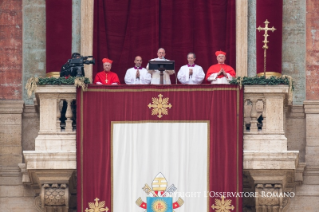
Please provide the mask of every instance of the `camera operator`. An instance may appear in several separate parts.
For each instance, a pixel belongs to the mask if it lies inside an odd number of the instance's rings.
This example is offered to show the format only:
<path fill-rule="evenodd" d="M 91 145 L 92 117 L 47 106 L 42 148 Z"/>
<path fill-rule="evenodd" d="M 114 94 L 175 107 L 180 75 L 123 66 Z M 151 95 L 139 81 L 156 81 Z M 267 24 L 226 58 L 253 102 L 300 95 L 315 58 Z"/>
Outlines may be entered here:
<path fill-rule="evenodd" d="M 95 59 L 91 56 L 84 57 L 82 56 L 78 53 L 73 53 L 72 55 L 72 59 L 69 59 L 62 67 L 60 73 L 60 77 L 66 77 L 70 76 L 77 77 L 81 77 L 85 76 L 84 69 L 84 64 L 95 64 Z M 90 58 L 93 60 L 88 60 L 88 58 Z"/>

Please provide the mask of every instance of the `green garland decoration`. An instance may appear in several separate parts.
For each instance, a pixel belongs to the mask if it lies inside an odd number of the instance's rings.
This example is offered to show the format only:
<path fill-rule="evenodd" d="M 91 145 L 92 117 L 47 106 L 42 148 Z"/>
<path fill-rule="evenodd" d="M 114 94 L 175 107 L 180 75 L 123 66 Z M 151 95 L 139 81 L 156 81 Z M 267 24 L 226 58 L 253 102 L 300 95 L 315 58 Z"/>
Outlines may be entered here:
<path fill-rule="evenodd" d="M 230 81 L 230 85 L 231 84 L 239 85 L 237 84 L 246 85 L 290 85 L 290 80 L 288 76 L 284 76 L 280 77 L 271 76 L 270 78 L 266 78 L 263 76 L 257 77 L 259 76 L 254 76 L 256 77 L 238 77 Z M 292 82 L 292 90 L 294 90 L 294 87 Z"/>
<path fill-rule="evenodd" d="M 53 77 L 48 77 L 44 78 L 39 78 L 38 85 L 74 85 L 77 78 L 83 80 L 84 84 L 90 84 L 89 78 L 83 77 L 67 77 L 69 78 L 61 77 L 57 78 Z"/>
<path fill-rule="evenodd" d="M 272 76 L 268 78 L 266 78 L 263 76 L 257 77 L 259 76 L 251 77 L 239 77 L 235 78 L 228 83 L 235 85 L 240 85 L 240 89 L 242 86 L 243 85 L 289 85 L 288 96 L 288 104 L 292 104 L 293 99 L 294 83 L 294 82 L 291 76 L 283 75 L 280 77 L 278 77 Z"/>
<path fill-rule="evenodd" d="M 52 77 L 40 78 L 31 77 L 28 81 L 26 85 L 27 92 L 29 96 L 29 98 L 36 89 L 37 85 L 74 85 L 78 87 L 82 87 L 83 91 L 87 89 L 88 84 L 90 84 L 89 78 L 83 77 L 71 77 L 67 78 L 63 77 L 56 78 Z M 271 76 L 270 78 L 266 78 L 263 76 L 257 77 L 259 76 L 251 77 L 239 77 L 235 78 L 228 83 L 235 85 L 240 85 L 241 88 L 243 84 L 244 85 L 289 85 L 288 102 L 292 103 L 292 93 L 294 89 L 294 82 L 291 76 L 284 75 L 281 77 L 277 77 Z"/>
<path fill-rule="evenodd" d="M 83 91 L 87 90 L 87 87 L 90 82 L 89 78 L 83 77 L 67 77 L 69 78 L 61 77 L 57 78 L 53 77 L 40 78 L 34 77 L 30 77 L 32 78 L 29 78 L 26 84 L 25 88 L 29 97 L 30 98 L 35 91 L 38 85 L 73 85 L 77 87 L 81 87 Z"/>

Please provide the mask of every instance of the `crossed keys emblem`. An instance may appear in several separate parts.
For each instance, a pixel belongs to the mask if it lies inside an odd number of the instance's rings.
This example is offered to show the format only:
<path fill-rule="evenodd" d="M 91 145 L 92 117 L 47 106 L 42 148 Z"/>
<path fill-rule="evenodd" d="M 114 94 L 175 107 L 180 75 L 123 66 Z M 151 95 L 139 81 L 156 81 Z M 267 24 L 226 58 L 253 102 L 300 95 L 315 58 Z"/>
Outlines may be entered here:
<path fill-rule="evenodd" d="M 173 184 L 168 187 L 167 188 L 167 183 L 166 179 L 161 172 L 155 177 L 155 178 L 152 183 L 152 188 L 147 184 L 142 188 L 145 193 L 150 197 L 168 197 L 174 193 L 177 189 L 174 184 Z M 184 200 L 179 197 L 177 201 L 172 203 L 172 208 L 175 209 L 180 207 L 184 204 Z M 145 203 L 140 197 L 136 200 L 136 204 L 140 207 L 144 209 L 147 209 L 147 203 Z"/>
<path fill-rule="evenodd" d="M 173 185 L 175 184 L 173 184 L 167 188 L 165 192 L 162 196 L 162 197 L 166 197 L 168 194 L 171 195 L 178 189 Z M 144 184 L 146 185 L 142 188 L 144 190 L 147 195 L 151 196 L 151 192 L 154 197 L 158 197 L 158 195 L 150 188 L 148 184 Z"/>

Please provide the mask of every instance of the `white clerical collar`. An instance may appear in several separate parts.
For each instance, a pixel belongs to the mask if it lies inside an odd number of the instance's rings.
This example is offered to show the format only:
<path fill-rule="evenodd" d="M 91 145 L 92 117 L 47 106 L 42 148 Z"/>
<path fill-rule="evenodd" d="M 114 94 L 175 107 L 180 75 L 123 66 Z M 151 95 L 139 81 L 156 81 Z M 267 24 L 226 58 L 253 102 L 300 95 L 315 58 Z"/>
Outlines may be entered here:
<path fill-rule="evenodd" d="M 160 59 L 162 58 L 157 58 L 157 60 L 167 60 L 164 58 Z"/>

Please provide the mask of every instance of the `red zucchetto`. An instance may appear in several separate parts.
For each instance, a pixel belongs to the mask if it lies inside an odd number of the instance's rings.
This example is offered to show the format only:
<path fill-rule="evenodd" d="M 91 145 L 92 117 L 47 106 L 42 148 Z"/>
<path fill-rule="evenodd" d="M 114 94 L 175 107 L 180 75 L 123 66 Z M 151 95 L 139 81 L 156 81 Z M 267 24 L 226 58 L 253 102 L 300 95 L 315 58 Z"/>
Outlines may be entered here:
<path fill-rule="evenodd" d="M 222 51 L 216 51 L 215 54 L 217 56 L 221 54 L 226 56 L 226 53 Z"/>
<path fill-rule="evenodd" d="M 108 63 L 112 64 L 113 61 L 107 58 L 103 58 L 102 61 L 102 63 Z"/>

